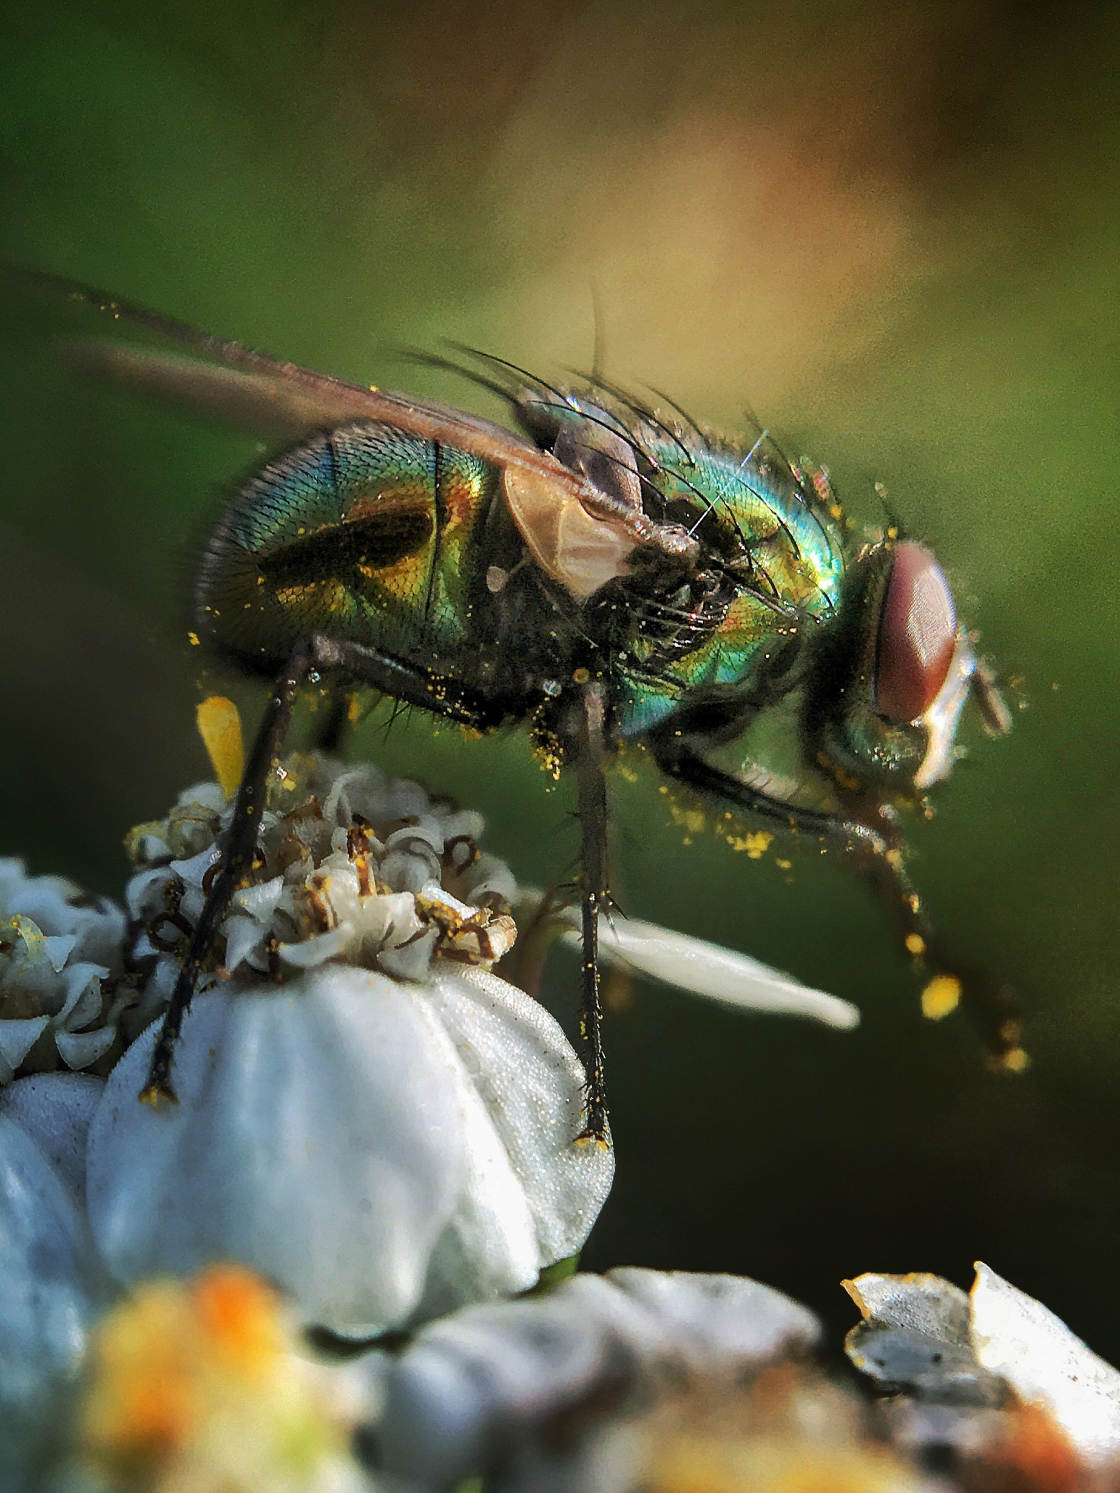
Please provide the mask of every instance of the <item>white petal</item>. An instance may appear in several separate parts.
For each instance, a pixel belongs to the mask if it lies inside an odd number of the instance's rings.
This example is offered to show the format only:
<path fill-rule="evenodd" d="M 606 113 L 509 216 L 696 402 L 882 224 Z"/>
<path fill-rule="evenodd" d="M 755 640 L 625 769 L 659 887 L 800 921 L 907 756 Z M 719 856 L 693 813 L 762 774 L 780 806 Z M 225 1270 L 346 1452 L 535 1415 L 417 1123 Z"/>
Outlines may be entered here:
<path fill-rule="evenodd" d="M 748 1278 L 724 1274 L 698 1274 L 623 1267 L 610 1271 L 606 1278 L 656 1321 L 668 1344 L 699 1371 L 743 1366 L 746 1362 L 762 1362 L 794 1349 L 802 1350 L 818 1343 L 821 1327 L 813 1313 L 783 1293 Z"/>
<path fill-rule="evenodd" d="M 471 1301 L 493 1299 L 525 1291 L 534 1285 L 544 1264 L 524 1183 L 520 1180 L 479 1093 L 467 1082 L 461 1094 L 462 1107 L 459 1123 L 463 1130 L 465 1165 L 464 1184 L 457 1206 L 436 1243 L 429 1263 L 424 1294 L 414 1314 L 417 1320 L 430 1320 Z"/>
<path fill-rule="evenodd" d="M 1096 1355 L 1053 1313 L 1036 1300 L 1012 1285 L 979 1261 L 971 1299 L 971 1338 L 978 1361 L 985 1367 L 1007 1379 L 1021 1399 L 1044 1405 L 1088 1463 L 1101 1466 L 1120 1456 L 1120 1372 Z"/>
<path fill-rule="evenodd" d="M 329 968 L 264 994 L 227 988 L 195 997 L 178 1046 L 173 1077 L 180 1103 L 157 1112 L 137 1101 L 156 1033 L 150 1029 L 125 1055 L 111 1075 L 91 1132 L 88 1175 L 91 1219 L 104 1259 L 120 1280 L 161 1272 L 184 1273 L 208 1261 L 231 1258 L 246 1263 L 293 1293 L 307 1317 L 341 1329 L 396 1325 L 409 1315 L 420 1295 L 434 1244 L 461 1193 L 464 1175 L 458 1066 L 450 1044 L 419 993 L 371 972 Z"/>
<path fill-rule="evenodd" d="M 92 1066 L 112 1048 L 118 1032 L 114 1026 L 103 1026 L 94 1030 L 77 1033 L 60 1030 L 55 1033 L 55 1044 L 60 1057 L 69 1069 L 79 1071 Z"/>
<path fill-rule="evenodd" d="M 454 1043 L 471 1097 L 463 1112 L 468 1174 L 462 1198 L 435 1252 L 419 1317 L 433 1317 L 468 1302 L 509 1294 L 531 1287 L 544 1267 L 580 1249 L 608 1193 L 613 1176 L 613 1152 L 601 1146 L 575 1144 L 583 1122 L 583 1071 L 556 1022 L 534 1000 L 487 972 L 465 966 L 459 972 L 439 975 L 425 991 Z"/>
<path fill-rule="evenodd" d="M 532 1208 L 541 1267 L 580 1250 L 609 1192 L 614 1172 L 614 1151 L 597 1143 L 575 1143 L 584 1123 L 583 1070 L 555 1019 L 537 1002 L 488 972 L 468 965 L 454 974 L 439 974 L 428 989 L 429 998 L 440 1016 L 473 1083 L 477 1086 Z"/>
<path fill-rule="evenodd" d="M 88 1331 L 105 1284 L 93 1266 L 94 1252 L 84 1219 L 72 1193 L 28 1133 L 12 1117 L 0 1113 L 0 1339 L 0 1487 L 24 1488 L 24 1460 L 57 1435 L 62 1392 L 76 1375 L 84 1355 Z"/>
<path fill-rule="evenodd" d="M 283 876 L 275 876 L 264 882 L 239 889 L 234 895 L 232 902 L 233 907 L 239 908 L 259 923 L 267 923 L 272 917 L 285 887 Z"/>
<path fill-rule="evenodd" d="M 44 947 L 47 959 L 51 967 L 56 973 L 62 970 L 73 952 L 78 941 L 77 935 L 72 933 L 49 935 L 44 938 Z"/>
<path fill-rule="evenodd" d="M 371 1357 L 365 1368 L 380 1385 L 383 1409 L 375 1433 L 386 1471 L 423 1486 L 451 1486 L 468 1474 L 484 1472 L 495 1445 L 515 1454 L 540 1430 L 579 1416 L 595 1430 L 593 1406 L 599 1401 L 616 1417 L 663 1389 L 667 1372 L 744 1374 L 789 1353 L 801 1353 L 819 1341 L 820 1325 L 812 1314 L 779 1292 L 744 1278 L 632 1269 L 613 1270 L 605 1277 L 580 1274 L 537 1299 L 467 1308 L 422 1330 L 411 1345 L 395 1358 Z"/>
<path fill-rule="evenodd" d="M 0 1020 L 0 1083 L 7 1082 L 23 1062 L 31 1048 L 50 1022 L 48 1016 Z"/>
<path fill-rule="evenodd" d="M 0 1091 L 0 1112 L 15 1120 L 37 1142 L 47 1159 L 54 1165 L 79 1201 L 84 1200 L 87 1134 L 104 1086 L 103 1079 L 84 1073 L 59 1071 L 20 1078 Z"/>
<path fill-rule="evenodd" d="M 226 947 L 223 961 L 225 970 L 231 974 L 235 973 L 244 961 L 252 959 L 263 945 L 267 930 L 252 916 L 234 913 L 227 916 L 223 924 L 226 940 Z"/>
<path fill-rule="evenodd" d="M 108 977 L 110 971 L 105 967 L 86 962 L 79 962 L 67 966 L 61 977 L 63 996 L 60 1008 L 54 1018 L 54 1025 L 74 1030 L 78 1029 L 99 1018 L 103 1008 L 101 980 Z"/>
<path fill-rule="evenodd" d="M 851 1029 L 859 1023 L 859 1010 L 847 1001 L 807 986 L 746 955 L 651 924 L 617 915 L 600 921 L 599 945 L 601 955 L 664 982 L 730 1006 L 769 1013 L 804 1016 L 841 1029 Z M 565 942 L 579 946 L 578 929 L 564 934 Z"/>
<path fill-rule="evenodd" d="M 353 939 L 353 929 L 348 925 L 342 925 L 325 933 L 312 936 L 300 942 L 279 944 L 277 951 L 285 964 L 293 968 L 312 968 L 323 964 L 343 954 Z"/>
<path fill-rule="evenodd" d="M 1001 1377 L 987 1373 L 977 1362 L 969 1338 L 969 1296 L 957 1286 L 928 1272 L 899 1275 L 867 1273 L 842 1283 L 863 1314 L 863 1320 L 846 1334 L 845 1351 L 855 1367 L 889 1389 L 904 1389 L 918 1401 L 976 1407 L 1002 1405 L 1007 1394 Z"/>

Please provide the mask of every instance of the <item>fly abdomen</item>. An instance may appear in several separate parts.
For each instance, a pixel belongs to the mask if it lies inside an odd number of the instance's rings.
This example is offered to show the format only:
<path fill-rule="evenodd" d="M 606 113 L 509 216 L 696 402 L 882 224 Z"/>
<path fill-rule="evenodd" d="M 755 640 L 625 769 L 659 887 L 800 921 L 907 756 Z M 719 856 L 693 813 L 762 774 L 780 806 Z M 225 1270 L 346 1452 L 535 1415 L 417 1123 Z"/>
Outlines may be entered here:
<path fill-rule="evenodd" d="M 314 634 L 366 646 L 428 666 L 459 667 L 478 631 L 478 612 L 493 605 L 485 583 L 486 546 L 478 541 L 501 483 L 496 469 L 483 459 L 385 424 L 362 422 L 313 436 L 274 459 L 248 482 L 219 520 L 202 561 L 196 593 L 196 630 L 219 650 L 264 671 L 274 671 L 298 638 Z"/>

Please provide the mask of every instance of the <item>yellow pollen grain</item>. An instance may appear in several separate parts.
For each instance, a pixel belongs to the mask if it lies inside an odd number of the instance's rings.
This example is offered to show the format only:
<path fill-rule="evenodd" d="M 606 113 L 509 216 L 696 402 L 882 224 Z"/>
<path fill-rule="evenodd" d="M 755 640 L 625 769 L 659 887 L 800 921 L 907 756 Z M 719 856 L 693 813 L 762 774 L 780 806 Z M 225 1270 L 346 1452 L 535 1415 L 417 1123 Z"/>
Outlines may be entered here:
<path fill-rule="evenodd" d="M 688 808 L 674 802 L 670 801 L 670 810 L 673 820 L 687 836 L 698 835 L 703 833 L 708 823 L 707 815 L 702 809 Z"/>
<path fill-rule="evenodd" d="M 1000 1067 L 1006 1071 L 1017 1073 L 1023 1073 L 1030 1067 L 1031 1061 L 1029 1054 L 1021 1047 L 1015 1047 L 1003 1055 L 1000 1061 Z"/>
<path fill-rule="evenodd" d="M 924 1017 L 933 1020 L 939 1020 L 951 1013 L 958 1006 L 962 992 L 961 981 L 954 976 L 938 975 L 928 982 L 921 994 L 921 1007 Z"/>
<path fill-rule="evenodd" d="M 608 1151 L 612 1149 L 610 1141 L 603 1137 L 587 1133 L 583 1133 L 576 1137 L 574 1143 L 576 1147 L 583 1148 L 593 1146 L 602 1151 Z"/>
<path fill-rule="evenodd" d="M 244 768 L 244 750 L 240 719 L 236 705 L 226 697 L 209 696 L 198 705 L 196 715 L 197 726 L 220 786 L 228 800 L 241 782 Z"/>
<path fill-rule="evenodd" d="M 925 951 L 927 946 L 924 938 L 919 934 L 915 932 L 907 934 L 904 941 L 907 951 L 913 956 L 921 956 Z"/>
<path fill-rule="evenodd" d="M 773 834 L 766 831 L 754 831 L 741 836 L 727 835 L 727 842 L 732 849 L 738 852 L 745 852 L 750 859 L 760 859 L 765 855 L 774 838 Z"/>
<path fill-rule="evenodd" d="M 193 630 L 188 633 L 188 641 L 191 646 L 200 646 L 200 639 L 197 633 Z"/>
<path fill-rule="evenodd" d="M 590 681 L 590 673 L 585 667 L 579 667 L 573 671 L 572 678 L 573 682 L 579 685 L 584 685 Z"/>

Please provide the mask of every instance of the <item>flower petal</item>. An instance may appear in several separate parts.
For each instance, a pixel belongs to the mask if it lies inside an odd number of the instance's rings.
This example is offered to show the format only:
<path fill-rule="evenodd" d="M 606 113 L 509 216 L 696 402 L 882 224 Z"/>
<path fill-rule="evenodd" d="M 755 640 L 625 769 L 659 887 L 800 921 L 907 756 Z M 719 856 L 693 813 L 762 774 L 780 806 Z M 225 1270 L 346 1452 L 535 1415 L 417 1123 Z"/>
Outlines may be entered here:
<path fill-rule="evenodd" d="M 0 1114 L 0 1355 L 0 1487 L 25 1487 L 26 1464 L 57 1437 L 60 1406 L 81 1365 L 91 1323 L 105 1285 L 96 1267 L 88 1228 L 74 1195 L 32 1138 L 11 1115 Z"/>
<path fill-rule="evenodd" d="M 600 923 L 599 952 L 606 961 L 617 961 L 645 975 L 732 1007 L 772 1014 L 802 1016 L 841 1029 L 851 1029 L 859 1023 L 859 1010 L 847 1001 L 812 988 L 744 954 L 643 921 L 616 915 Z M 568 944 L 579 945 L 578 929 L 562 935 Z"/>
<path fill-rule="evenodd" d="M 465 1114 L 470 1180 L 435 1259 L 423 1310 L 425 1317 L 472 1299 L 523 1289 L 534 1283 L 541 1269 L 580 1250 L 610 1190 L 614 1171 L 613 1150 L 595 1143 L 576 1144 L 584 1120 L 583 1070 L 554 1018 L 530 997 L 484 970 L 466 966 L 453 974 L 440 973 L 424 992 L 453 1043 L 477 1102 Z"/>
<path fill-rule="evenodd" d="M 1053 1312 L 1009 1283 L 982 1262 L 977 1262 L 975 1282 L 971 1294 L 971 1339 L 978 1360 L 986 1369 L 1003 1377 L 1023 1401 L 1044 1405 L 1089 1465 L 1107 1465 L 1120 1456 L 1120 1372 L 1091 1351 Z"/>
<path fill-rule="evenodd" d="M 410 1314 L 422 1290 L 431 1252 L 462 1191 L 464 1170 L 458 1066 L 449 1042 L 419 993 L 371 972 L 332 967 L 263 994 L 229 987 L 195 997 L 177 1049 L 174 1079 L 180 1103 L 157 1113 L 137 1102 L 156 1035 L 152 1028 L 130 1048 L 111 1075 L 90 1135 L 89 1210 L 100 1249 L 113 1274 L 124 1281 L 157 1272 L 183 1273 L 218 1259 L 238 1259 L 291 1291 L 306 1316 L 342 1330 L 396 1325 Z"/>
<path fill-rule="evenodd" d="M 626 1268 L 602 1276 L 580 1274 L 536 1299 L 468 1308 L 429 1325 L 400 1356 L 374 1355 L 365 1364 L 383 1392 L 383 1409 L 375 1434 L 386 1471 L 423 1486 L 445 1487 L 483 1470 L 497 1445 L 507 1458 L 550 1427 L 568 1426 L 565 1443 L 580 1420 L 584 1435 L 593 1435 L 607 1418 L 622 1417 L 689 1373 L 740 1377 L 783 1355 L 802 1352 L 817 1342 L 821 1330 L 815 1316 L 777 1291 L 743 1278 Z"/>
<path fill-rule="evenodd" d="M 20 1078 L 0 1091 L 0 1114 L 5 1114 L 19 1124 L 38 1144 L 46 1157 L 57 1169 L 79 1203 L 84 1201 L 87 1139 L 92 1118 L 104 1088 L 104 1080 L 85 1073 L 59 1071 Z"/>

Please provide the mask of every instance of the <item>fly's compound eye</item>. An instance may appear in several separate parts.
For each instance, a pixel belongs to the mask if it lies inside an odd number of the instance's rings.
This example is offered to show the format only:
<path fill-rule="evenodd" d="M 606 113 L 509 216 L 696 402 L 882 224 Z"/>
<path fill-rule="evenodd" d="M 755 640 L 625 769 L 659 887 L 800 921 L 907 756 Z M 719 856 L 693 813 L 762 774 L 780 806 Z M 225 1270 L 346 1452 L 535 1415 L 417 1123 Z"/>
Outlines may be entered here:
<path fill-rule="evenodd" d="M 879 624 L 875 677 L 876 711 L 893 724 L 914 722 L 925 714 L 936 699 L 945 682 L 957 643 L 957 621 L 954 598 L 944 573 L 927 547 L 907 540 L 895 546 Z"/>

